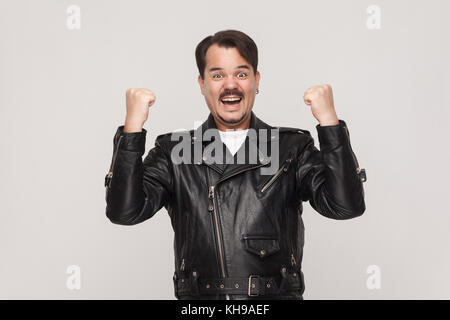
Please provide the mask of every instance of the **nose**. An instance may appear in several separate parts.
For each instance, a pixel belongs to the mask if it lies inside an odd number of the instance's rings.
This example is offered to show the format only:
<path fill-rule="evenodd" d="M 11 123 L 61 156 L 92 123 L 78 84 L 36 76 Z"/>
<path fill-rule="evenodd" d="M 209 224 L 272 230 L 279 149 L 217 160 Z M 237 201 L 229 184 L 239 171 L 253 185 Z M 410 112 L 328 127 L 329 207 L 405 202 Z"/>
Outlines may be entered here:
<path fill-rule="evenodd" d="M 238 88 L 237 81 L 233 76 L 227 76 L 224 82 L 224 88 L 228 90 L 236 89 Z"/>

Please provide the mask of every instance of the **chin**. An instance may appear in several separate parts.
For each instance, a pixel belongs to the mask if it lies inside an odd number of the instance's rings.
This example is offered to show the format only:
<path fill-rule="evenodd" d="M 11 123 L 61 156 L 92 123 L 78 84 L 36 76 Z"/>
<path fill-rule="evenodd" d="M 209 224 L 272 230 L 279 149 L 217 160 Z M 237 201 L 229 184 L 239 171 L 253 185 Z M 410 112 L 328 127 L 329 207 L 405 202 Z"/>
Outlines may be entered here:
<path fill-rule="evenodd" d="M 234 111 L 223 111 L 218 113 L 218 117 L 220 118 L 222 122 L 224 122 L 228 124 L 237 124 L 241 123 L 244 119 L 246 115 L 245 111 L 243 110 L 238 110 Z"/>

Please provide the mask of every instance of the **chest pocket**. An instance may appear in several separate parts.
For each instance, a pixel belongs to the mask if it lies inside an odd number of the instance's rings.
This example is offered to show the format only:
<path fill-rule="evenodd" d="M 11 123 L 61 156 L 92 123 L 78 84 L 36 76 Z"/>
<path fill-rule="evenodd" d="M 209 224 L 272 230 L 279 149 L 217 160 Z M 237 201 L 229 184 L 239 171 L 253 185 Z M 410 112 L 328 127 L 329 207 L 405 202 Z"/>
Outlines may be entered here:
<path fill-rule="evenodd" d="M 242 237 L 243 244 L 245 249 L 249 252 L 259 256 L 260 258 L 264 258 L 270 256 L 274 254 L 280 250 L 279 241 L 277 237 L 272 235 L 254 235 L 244 234 Z"/>
<path fill-rule="evenodd" d="M 269 178 L 263 185 L 260 189 L 260 192 L 263 193 L 268 189 L 284 174 L 288 171 L 293 159 L 290 155 L 284 162 L 274 175 Z"/>

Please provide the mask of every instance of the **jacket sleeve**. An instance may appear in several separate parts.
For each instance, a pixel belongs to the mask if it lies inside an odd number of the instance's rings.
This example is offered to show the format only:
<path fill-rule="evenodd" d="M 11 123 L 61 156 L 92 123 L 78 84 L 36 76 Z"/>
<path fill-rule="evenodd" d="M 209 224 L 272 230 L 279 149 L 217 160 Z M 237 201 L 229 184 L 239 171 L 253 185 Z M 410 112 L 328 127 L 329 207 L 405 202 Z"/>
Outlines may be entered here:
<path fill-rule="evenodd" d="M 320 151 L 315 147 L 313 139 L 308 131 L 308 142 L 298 157 L 296 175 L 299 194 L 302 201 L 309 201 L 311 206 L 322 215 L 329 218 L 341 220 L 354 218 L 363 214 L 365 209 L 363 182 L 365 178 L 365 169 L 360 169 L 356 157 L 351 148 L 349 134 L 346 124 L 343 120 L 339 120 L 339 124 L 330 126 L 316 126 L 320 145 Z"/>
<path fill-rule="evenodd" d="M 117 130 L 114 139 L 113 157 L 111 163 L 110 169 L 105 178 L 106 196 L 106 215 L 114 224 L 129 225 L 133 225 L 144 221 L 150 218 L 164 206 L 166 206 L 169 200 L 172 181 L 172 176 L 168 159 L 157 139 L 154 146 L 142 162 L 142 157 L 145 151 L 146 130 L 142 128 L 142 132 L 136 132 L 128 133 L 123 131 L 124 126 L 120 126 Z"/>

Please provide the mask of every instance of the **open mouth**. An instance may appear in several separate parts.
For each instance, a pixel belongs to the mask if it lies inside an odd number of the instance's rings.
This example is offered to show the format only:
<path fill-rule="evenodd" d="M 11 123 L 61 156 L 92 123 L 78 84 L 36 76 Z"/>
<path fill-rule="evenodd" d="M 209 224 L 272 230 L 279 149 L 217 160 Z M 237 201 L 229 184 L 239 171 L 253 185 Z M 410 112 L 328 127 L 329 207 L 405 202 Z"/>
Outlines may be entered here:
<path fill-rule="evenodd" d="M 224 106 L 238 106 L 242 99 L 241 97 L 225 97 L 221 99 L 220 100 Z"/>

